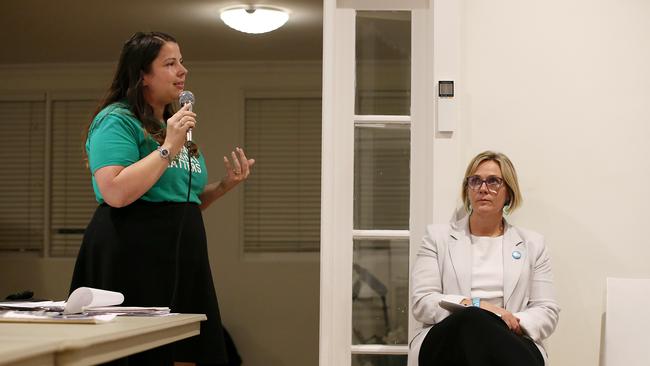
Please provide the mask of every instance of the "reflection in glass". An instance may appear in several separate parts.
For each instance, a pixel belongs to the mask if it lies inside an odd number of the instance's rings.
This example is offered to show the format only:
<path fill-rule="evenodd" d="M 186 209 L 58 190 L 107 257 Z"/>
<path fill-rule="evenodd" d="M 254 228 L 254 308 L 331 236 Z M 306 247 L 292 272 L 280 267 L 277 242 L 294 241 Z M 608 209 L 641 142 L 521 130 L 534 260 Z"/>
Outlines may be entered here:
<path fill-rule="evenodd" d="M 355 131 L 354 182 L 354 229 L 384 229 L 405 230 L 409 229 L 410 157 L 410 130 L 406 128 L 387 128 L 357 127 Z"/>
<path fill-rule="evenodd" d="M 379 355 L 357 354 L 353 354 L 351 366 L 407 366 L 407 355 Z"/>
<path fill-rule="evenodd" d="M 410 89 L 411 69 L 410 65 L 411 51 L 411 13 L 407 11 L 357 11 L 356 23 L 356 92 L 355 115 L 410 115 Z"/>
<path fill-rule="evenodd" d="M 390 345 L 407 344 L 408 326 L 408 239 L 396 239 L 394 240 L 354 240 L 353 279 L 352 344 L 383 344 Z"/>

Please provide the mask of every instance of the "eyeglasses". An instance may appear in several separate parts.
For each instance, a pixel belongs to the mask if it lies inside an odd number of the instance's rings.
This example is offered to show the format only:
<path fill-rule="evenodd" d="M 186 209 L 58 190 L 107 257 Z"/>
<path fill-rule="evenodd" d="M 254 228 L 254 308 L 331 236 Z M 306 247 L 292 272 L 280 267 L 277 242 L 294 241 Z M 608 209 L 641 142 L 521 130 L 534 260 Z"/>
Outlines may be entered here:
<path fill-rule="evenodd" d="M 479 191 L 484 182 L 488 190 L 492 193 L 497 193 L 500 188 L 503 184 L 503 179 L 499 177 L 495 176 L 490 176 L 484 179 L 477 175 L 473 175 L 475 176 L 470 176 L 466 178 L 467 184 L 469 188 L 475 191 Z"/>

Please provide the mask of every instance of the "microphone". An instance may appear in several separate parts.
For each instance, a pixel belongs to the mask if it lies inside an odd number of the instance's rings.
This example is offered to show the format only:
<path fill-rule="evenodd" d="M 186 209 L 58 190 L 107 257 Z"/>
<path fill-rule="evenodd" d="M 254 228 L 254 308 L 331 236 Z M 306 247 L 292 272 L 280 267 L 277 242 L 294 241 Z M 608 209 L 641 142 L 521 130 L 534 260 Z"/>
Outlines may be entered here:
<path fill-rule="evenodd" d="M 189 110 L 192 111 L 193 106 L 195 103 L 195 98 L 192 92 L 188 91 L 189 90 L 185 90 L 179 94 L 179 103 L 182 107 L 186 104 L 190 104 Z M 190 142 L 192 141 L 192 128 L 189 128 L 187 132 L 187 141 Z"/>

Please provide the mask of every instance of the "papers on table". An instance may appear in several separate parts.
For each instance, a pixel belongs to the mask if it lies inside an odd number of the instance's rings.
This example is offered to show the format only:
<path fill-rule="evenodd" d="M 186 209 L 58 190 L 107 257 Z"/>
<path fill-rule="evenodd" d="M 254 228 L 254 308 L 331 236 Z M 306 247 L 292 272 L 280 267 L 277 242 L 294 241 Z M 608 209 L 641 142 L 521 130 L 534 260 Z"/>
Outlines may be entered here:
<path fill-rule="evenodd" d="M 17 310 L 34 311 L 43 310 L 56 311 L 63 312 L 66 302 L 64 301 L 46 301 L 28 302 L 8 301 L 6 302 L 0 302 L 0 310 Z"/>
<path fill-rule="evenodd" d="M 60 312 L 36 311 L 15 311 L 9 310 L 7 311 L 0 311 L 0 322 L 26 322 L 49 323 L 67 323 L 96 324 L 111 322 L 118 314 L 89 315 L 85 314 L 79 314 L 65 315 Z"/>
<path fill-rule="evenodd" d="M 85 307 L 84 313 L 89 315 L 94 314 L 113 314 L 131 316 L 155 316 L 166 315 L 170 313 L 170 309 L 167 307 L 132 307 L 110 306 L 105 307 L 90 307 L 92 308 Z"/>
<path fill-rule="evenodd" d="M 136 316 L 162 316 L 170 314 L 170 309 L 166 307 L 118 307 L 124 300 L 122 293 L 86 287 L 80 287 L 71 293 L 67 301 L 14 302 L 14 301 L 0 302 L 0 313 L 0 321 L 24 321 L 28 322 L 35 321 L 75 323 L 88 323 L 92 324 L 103 323 L 113 320 L 117 315 Z"/>
<path fill-rule="evenodd" d="M 69 296 L 63 312 L 65 314 L 72 314 L 84 312 L 84 308 L 101 307 L 121 304 L 124 300 L 123 294 L 117 292 L 91 288 L 87 287 L 80 287 L 73 291 Z"/>

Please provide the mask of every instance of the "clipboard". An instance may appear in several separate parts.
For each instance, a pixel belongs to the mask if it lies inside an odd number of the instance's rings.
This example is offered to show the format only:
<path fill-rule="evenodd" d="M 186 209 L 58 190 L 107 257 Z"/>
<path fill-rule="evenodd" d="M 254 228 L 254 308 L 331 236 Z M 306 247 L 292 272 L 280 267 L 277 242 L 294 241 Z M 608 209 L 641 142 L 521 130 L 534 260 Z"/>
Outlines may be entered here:
<path fill-rule="evenodd" d="M 465 305 L 443 299 L 439 301 L 439 305 L 443 308 L 451 312 L 453 312 L 465 309 L 471 306 Z"/>

